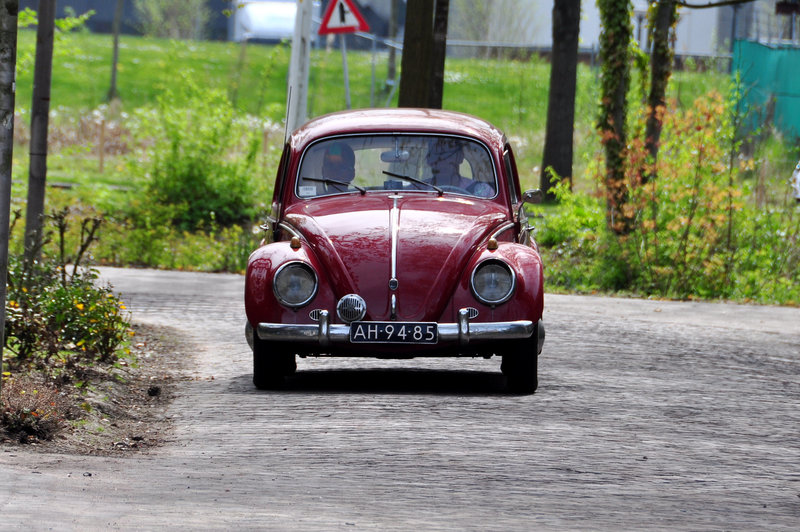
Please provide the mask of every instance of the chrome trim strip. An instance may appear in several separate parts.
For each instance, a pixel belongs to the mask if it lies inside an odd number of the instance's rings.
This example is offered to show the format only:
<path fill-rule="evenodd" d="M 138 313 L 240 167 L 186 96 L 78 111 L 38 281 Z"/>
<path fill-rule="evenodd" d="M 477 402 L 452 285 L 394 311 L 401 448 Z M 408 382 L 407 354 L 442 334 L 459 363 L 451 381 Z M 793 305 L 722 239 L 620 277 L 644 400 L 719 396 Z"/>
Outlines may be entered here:
<path fill-rule="evenodd" d="M 514 222 L 509 221 L 502 225 L 498 230 L 493 233 L 490 237 L 496 240 L 498 236 L 504 232 L 514 228 L 515 225 Z"/>
<path fill-rule="evenodd" d="M 464 346 L 473 341 L 509 340 L 530 338 L 535 329 L 535 324 L 529 320 L 525 320 L 502 322 L 478 323 L 459 320 L 459 323 L 438 323 L 439 342 L 449 342 Z M 321 319 L 319 324 L 294 324 L 258 323 L 258 335 L 260 339 L 270 341 L 285 341 L 303 343 L 308 345 L 326 347 L 331 344 L 348 344 L 350 339 L 350 325 L 329 324 Z"/>
<path fill-rule="evenodd" d="M 277 227 L 280 229 L 284 230 L 289 233 L 292 237 L 296 237 L 302 239 L 302 235 L 298 232 L 291 226 L 288 224 L 284 222 L 280 222 Z"/>
<path fill-rule="evenodd" d="M 399 224 L 399 213 L 398 200 L 403 196 L 397 195 L 388 196 L 393 199 L 393 205 L 390 214 L 391 242 L 391 277 L 390 281 L 397 281 L 397 254 L 398 246 Z"/>

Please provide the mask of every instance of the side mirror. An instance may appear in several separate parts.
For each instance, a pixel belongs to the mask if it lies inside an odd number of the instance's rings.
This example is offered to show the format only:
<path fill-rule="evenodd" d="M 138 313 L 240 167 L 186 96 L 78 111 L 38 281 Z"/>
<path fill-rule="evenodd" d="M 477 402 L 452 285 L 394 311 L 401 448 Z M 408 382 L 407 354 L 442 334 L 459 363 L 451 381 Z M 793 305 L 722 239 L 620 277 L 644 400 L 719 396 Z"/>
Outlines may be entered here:
<path fill-rule="evenodd" d="M 542 202 L 544 197 L 543 192 L 539 189 L 532 189 L 524 192 L 522 198 L 522 203 L 528 203 L 537 204 Z"/>
<path fill-rule="evenodd" d="M 273 231 L 273 232 L 277 230 L 277 219 L 267 214 L 265 223 L 264 223 L 259 226 L 261 230 L 268 231 Z"/>
<path fill-rule="evenodd" d="M 518 210 L 517 215 L 517 219 L 520 220 L 523 218 L 524 205 L 527 203 L 537 204 L 542 202 L 544 195 L 540 189 L 533 189 L 525 191 L 522 195 L 522 198 Z"/>

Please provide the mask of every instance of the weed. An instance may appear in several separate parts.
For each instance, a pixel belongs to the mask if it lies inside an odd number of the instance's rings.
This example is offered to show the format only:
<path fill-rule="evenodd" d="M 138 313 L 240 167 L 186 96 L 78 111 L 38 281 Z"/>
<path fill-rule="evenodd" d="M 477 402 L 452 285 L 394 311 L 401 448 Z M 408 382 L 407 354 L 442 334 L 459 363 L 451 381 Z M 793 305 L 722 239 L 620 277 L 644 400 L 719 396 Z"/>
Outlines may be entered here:
<path fill-rule="evenodd" d="M 0 424 L 8 436 L 23 443 L 39 440 L 51 440 L 58 432 L 64 428 L 66 420 L 70 417 L 70 412 L 66 411 L 66 402 L 57 388 L 50 384 L 25 377 L 18 378 L 4 377 L 0 402 Z"/>

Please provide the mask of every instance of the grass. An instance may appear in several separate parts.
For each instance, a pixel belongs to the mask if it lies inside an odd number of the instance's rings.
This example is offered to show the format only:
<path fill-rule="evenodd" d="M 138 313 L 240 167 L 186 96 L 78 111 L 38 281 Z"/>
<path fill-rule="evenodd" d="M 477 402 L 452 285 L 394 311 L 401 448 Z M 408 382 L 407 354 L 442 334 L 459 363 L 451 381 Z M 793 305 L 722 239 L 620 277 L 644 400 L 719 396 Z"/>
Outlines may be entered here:
<path fill-rule="evenodd" d="M 205 86 L 224 89 L 239 111 L 280 123 L 285 113 L 286 83 L 290 49 L 288 45 L 269 45 L 167 40 L 123 35 L 120 44 L 118 86 L 122 104 L 119 112 L 129 114 L 139 108 L 152 106 L 166 88 L 178 82 L 181 73 L 201 79 Z M 514 140 L 520 170 L 527 187 L 537 186 L 544 134 L 549 82 L 549 64 L 534 57 L 530 61 L 450 58 L 446 62 L 444 107 L 478 115 L 495 123 Z M 112 45 L 111 36 L 79 32 L 61 36 L 55 45 L 51 105 L 55 117 L 51 123 L 56 127 L 70 121 L 74 122 L 103 105 L 109 88 Z M 309 116 L 314 116 L 344 109 L 345 99 L 341 56 L 338 50 L 312 51 L 308 103 Z M 597 70 L 583 63 L 578 70 L 575 135 L 576 140 L 575 175 L 579 181 L 590 159 L 600 148 L 594 129 L 598 92 Z M 389 94 L 386 87 L 387 53 L 376 53 L 374 94 L 373 89 L 371 52 L 352 51 L 347 54 L 352 107 L 384 106 Z M 130 177 L 113 158 L 105 166 L 105 172 L 96 171 L 97 162 L 89 163 L 92 154 L 75 149 L 50 158 L 50 176 L 54 181 L 102 183 L 112 185 L 130 184 Z M 711 72 L 680 72 L 675 75 L 670 95 L 688 106 L 696 96 L 727 82 L 728 76 Z M 32 62 L 22 60 L 23 68 L 18 77 L 17 107 L 24 111 L 30 107 L 32 84 Z M 35 32 L 25 29 L 19 33 L 20 56 L 31 58 L 35 43 Z M 17 168 L 26 165 L 24 158 L 16 156 Z M 389 105 L 396 105 L 396 93 Z"/>

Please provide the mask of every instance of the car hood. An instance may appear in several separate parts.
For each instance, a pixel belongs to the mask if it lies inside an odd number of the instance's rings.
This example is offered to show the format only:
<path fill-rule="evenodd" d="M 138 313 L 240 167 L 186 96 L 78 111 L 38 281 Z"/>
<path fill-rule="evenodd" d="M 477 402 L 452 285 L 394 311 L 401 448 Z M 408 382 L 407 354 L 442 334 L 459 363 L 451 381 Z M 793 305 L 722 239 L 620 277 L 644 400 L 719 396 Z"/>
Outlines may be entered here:
<path fill-rule="evenodd" d="M 360 294 L 367 302 L 367 316 L 374 320 L 388 320 L 391 314 L 391 296 L 395 295 L 397 303 L 397 319 L 409 321 L 436 321 L 443 312 L 471 255 L 508 217 L 499 204 L 488 201 L 475 201 L 457 196 L 409 195 L 338 196 L 296 205 L 286 210 L 285 221 L 308 241 L 326 271 L 319 274 L 328 278 L 337 297 L 350 293 Z M 393 249 L 395 253 L 397 289 L 391 290 Z M 393 231 L 396 232 L 396 246 L 393 245 Z"/>

